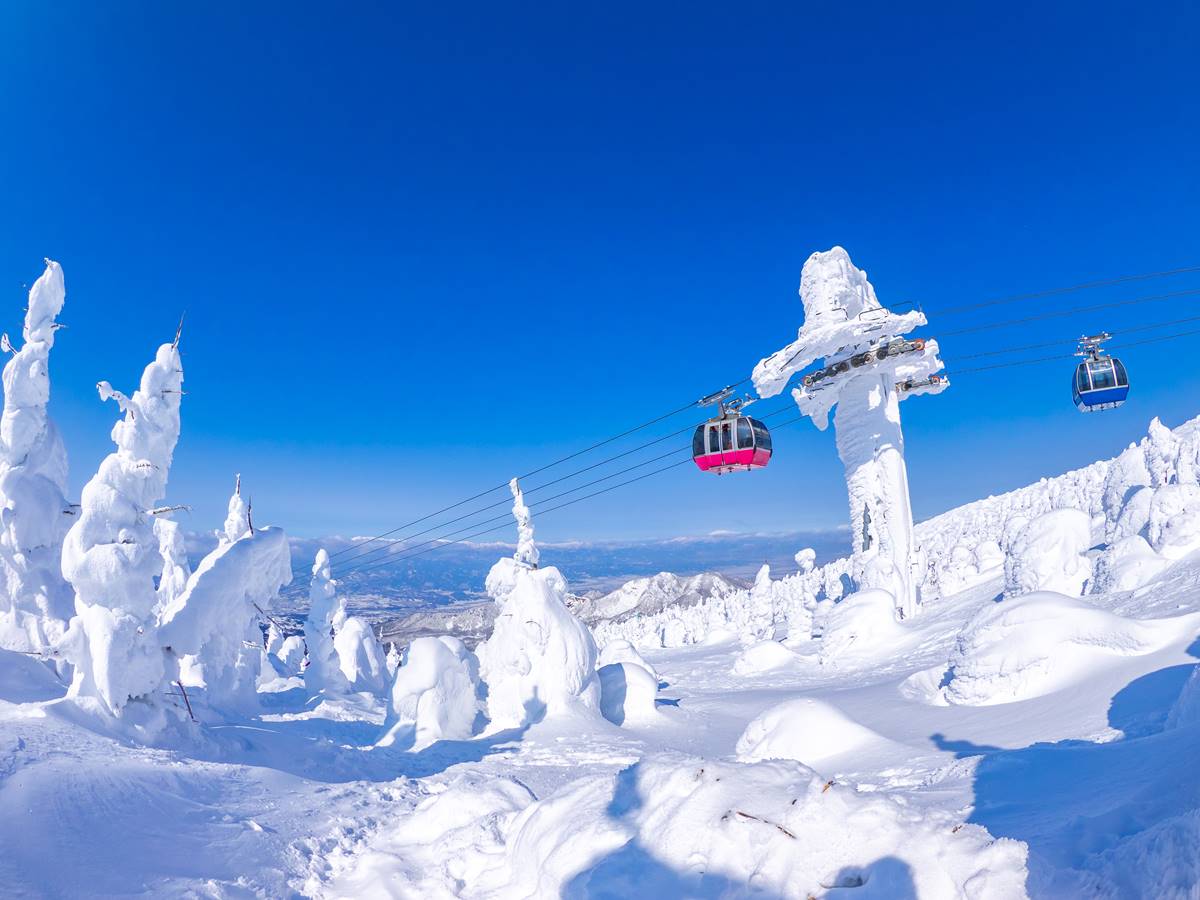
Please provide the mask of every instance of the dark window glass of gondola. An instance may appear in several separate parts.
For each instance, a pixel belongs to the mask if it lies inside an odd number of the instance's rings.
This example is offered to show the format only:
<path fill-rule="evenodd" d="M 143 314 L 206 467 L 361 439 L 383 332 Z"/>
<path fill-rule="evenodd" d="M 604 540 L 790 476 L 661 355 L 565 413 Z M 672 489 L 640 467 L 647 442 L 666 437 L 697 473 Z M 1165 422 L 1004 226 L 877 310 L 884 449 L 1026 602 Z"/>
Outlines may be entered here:
<path fill-rule="evenodd" d="M 1118 386 L 1128 386 L 1129 383 L 1127 373 L 1122 363 L 1119 359 L 1113 359 L 1113 365 L 1116 375 L 1116 381 Z"/>
<path fill-rule="evenodd" d="M 747 418 L 739 418 L 737 422 L 737 440 L 739 449 L 751 449 L 754 445 L 753 431 L 750 422 Z"/>
<path fill-rule="evenodd" d="M 772 445 L 770 433 L 763 423 L 754 419 L 750 419 L 756 439 L 756 445 L 758 449 L 768 450 L 772 450 Z"/>

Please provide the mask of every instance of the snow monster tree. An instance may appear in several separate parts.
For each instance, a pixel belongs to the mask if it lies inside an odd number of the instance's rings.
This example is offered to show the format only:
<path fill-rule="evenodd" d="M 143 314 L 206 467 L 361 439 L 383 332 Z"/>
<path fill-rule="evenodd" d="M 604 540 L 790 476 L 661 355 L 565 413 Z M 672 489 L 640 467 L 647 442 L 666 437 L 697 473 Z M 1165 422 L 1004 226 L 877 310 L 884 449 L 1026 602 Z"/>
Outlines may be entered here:
<path fill-rule="evenodd" d="M 155 359 L 144 369 L 139 388 L 130 398 L 101 381 L 97 386 L 102 400 L 115 399 L 123 415 L 111 432 L 117 450 L 108 456 L 82 491 L 80 514 L 63 542 L 62 574 L 75 590 L 75 615 L 63 640 L 64 655 L 76 667 L 69 697 L 119 717 L 133 700 L 146 700 L 148 716 L 161 705 L 157 699 L 164 677 L 164 661 L 156 630 L 157 595 L 155 580 L 164 566 L 154 525 L 158 505 L 164 497 L 173 454 L 180 432 L 180 407 L 183 373 L 177 341 L 159 346 Z"/>
<path fill-rule="evenodd" d="M 912 617 L 920 606 L 920 582 L 925 569 L 914 537 L 899 407 L 901 401 L 915 395 L 939 393 L 948 386 L 948 379 L 937 374 L 943 367 L 935 340 L 907 340 L 901 336 L 927 323 L 920 310 L 897 314 L 881 306 L 865 272 L 855 267 L 843 248 L 812 254 L 802 269 L 800 293 L 806 315 L 796 341 L 758 363 L 752 375 L 759 397 L 777 396 L 793 376 L 820 359 L 823 367 L 806 375 L 792 394 L 801 412 L 823 431 L 834 407 L 838 451 L 846 472 L 854 547 L 852 576 L 859 588 L 884 588 L 894 595 L 898 617 Z"/>
<path fill-rule="evenodd" d="M 62 441 L 46 410 L 50 394 L 49 355 L 54 343 L 57 316 L 65 301 L 65 285 L 60 264 L 46 259 L 46 269 L 30 290 L 23 331 L 24 343 L 3 368 L 4 405 L 0 426 L 0 574 L 5 586 L 0 592 L 0 647 L 27 652 L 45 652 L 61 636 L 72 613 L 72 593 L 60 572 L 61 546 L 73 511 L 66 501 L 67 459 Z M 5 334 L 2 346 L 12 349 Z"/>

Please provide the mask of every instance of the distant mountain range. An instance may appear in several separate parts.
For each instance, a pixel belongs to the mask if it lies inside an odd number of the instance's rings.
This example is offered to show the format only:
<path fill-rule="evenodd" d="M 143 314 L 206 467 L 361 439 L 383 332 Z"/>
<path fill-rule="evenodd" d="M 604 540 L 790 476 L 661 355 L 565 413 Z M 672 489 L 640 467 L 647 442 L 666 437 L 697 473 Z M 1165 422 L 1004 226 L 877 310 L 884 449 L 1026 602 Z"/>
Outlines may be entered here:
<path fill-rule="evenodd" d="M 501 542 L 448 544 L 434 549 L 416 539 L 410 551 L 407 544 L 368 543 L 365 539 L 334 536 L 320 539 L 298 538 L 291 539 L 294 579 L 274 608 L 282 618 L 298 619 L 308 611 L 307 584 L 314 555 L 322 546 L 331 554 L 334 574 L 352 612 L 380 624 L 405 614 L 457 602 L 484 599 L 483 582 L 495 560 L 514 551 L 514 544 Z M 770 564 L 774 578 L 796 571 L 795 553 L 806 546 L 815 549 L 818 563 L 846 554 L 849 540 L 845 529 L 781 534 L 749 534 L 725 532 L 646 541 L 578 541 L 540 544 L 543 563 L 560 568 L 573 594 L 597 598 L 630 580 L 667 571 L 683 576 L 716 572 L 735 583 L 748 583 L 763 562 Z M 191 534 L 187 543 L 193 566 L 216 543 L 212 535 Z M 404 558 L 386 562 L 392 556 Z"/>

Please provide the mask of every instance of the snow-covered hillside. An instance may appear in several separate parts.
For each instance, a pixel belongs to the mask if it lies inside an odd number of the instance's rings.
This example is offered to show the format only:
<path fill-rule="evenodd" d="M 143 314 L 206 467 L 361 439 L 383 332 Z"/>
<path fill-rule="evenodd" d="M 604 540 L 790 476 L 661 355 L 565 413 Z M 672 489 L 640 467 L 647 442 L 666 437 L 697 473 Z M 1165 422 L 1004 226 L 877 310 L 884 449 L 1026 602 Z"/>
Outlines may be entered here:
<path fill-rule="evenodd" d="M 64 463 L 44 407 L 47 392 L 30 383 L 4 410 L 25 424 L 20 441 L 0 427 L 6 446 L 29 448 L 25 457 L 4 456 L 6 589 L 0 661 L 0 883 L 6 896 L 457 897 L 1117 898 L 1200 898 L 1200 478 L 1200 418 L 1172 430 L 1159 423 L 1117 458 L 948 512 L 916 527 L 918 604 L 901 605 L 885 587 L 863 585 L 847 559 L 818 564 L 813 548 L 796 548 L 793 572 L 775 580 L 766 564 L 745 587 L 713 575 L 641 577 L 612 592 L 576 595 L 549 547 L 540 546 L 519 483 L 511 483 L 517 545 L 476 576 L 489 600 L 409 622 L 391 653 L 347 603 L 324 548 L 314 549 L 303 635 L 287 636 L 271 610 L 294 570 L 285 533 L 256 523 L 237 483 L 214 547 L 192 568 L 164 497 L 182 418 L 179 337 L 159 348 L 132 397 L 101 383 L 100 396 L 120 404 L 113 451 L 89 482 L 67 532 L 58 526 Z M 62 273 L 51 266 L 31 303 L 25 357 L 4 375 L 6 389 L 44 367 Z M 69 589 L 75 613 L 52 601 Z M 461 627 L 478 640 L 434 633 Z"/>

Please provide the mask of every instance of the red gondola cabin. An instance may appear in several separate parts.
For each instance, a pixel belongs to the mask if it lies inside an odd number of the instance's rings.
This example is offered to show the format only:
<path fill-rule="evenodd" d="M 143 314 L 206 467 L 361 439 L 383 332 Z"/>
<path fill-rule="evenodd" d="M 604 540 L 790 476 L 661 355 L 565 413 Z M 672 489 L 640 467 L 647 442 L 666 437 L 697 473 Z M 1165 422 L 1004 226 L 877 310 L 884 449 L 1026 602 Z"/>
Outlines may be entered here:
<path fill-rule="evenodd" d="M 764 468 L 768 463 L 772 454 L 771 436 L 766 426 L 761 422 L 749 416 L 727 414 L 710 420 L 698 426 L 693 436 L 693 455 L 695 463 L 701 471 L 717 474 L 739 471 L 749 471 Z"/>

